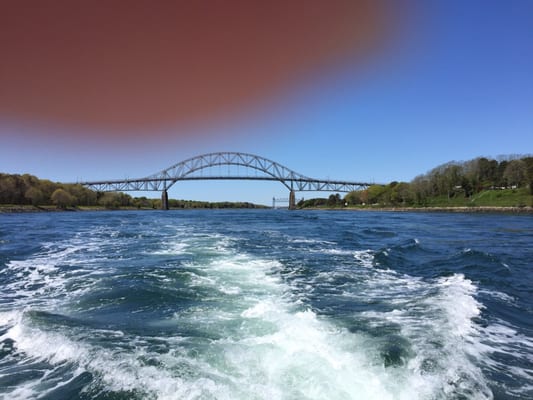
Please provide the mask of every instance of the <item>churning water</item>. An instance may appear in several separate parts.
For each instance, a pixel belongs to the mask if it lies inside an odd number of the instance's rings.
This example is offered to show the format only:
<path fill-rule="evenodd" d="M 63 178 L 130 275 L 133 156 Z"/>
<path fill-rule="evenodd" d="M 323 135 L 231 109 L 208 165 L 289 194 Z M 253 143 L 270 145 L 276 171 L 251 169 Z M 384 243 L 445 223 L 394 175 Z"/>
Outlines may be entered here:
<path fill-rule="evenodd" d="M 524 399 L 533 397 L 533 218 L 529 216 L 405 213 L 234 210 L 230 211 L 106 212 L 0 215 L 0 398 L 13 399 L 492 399 Z"/>

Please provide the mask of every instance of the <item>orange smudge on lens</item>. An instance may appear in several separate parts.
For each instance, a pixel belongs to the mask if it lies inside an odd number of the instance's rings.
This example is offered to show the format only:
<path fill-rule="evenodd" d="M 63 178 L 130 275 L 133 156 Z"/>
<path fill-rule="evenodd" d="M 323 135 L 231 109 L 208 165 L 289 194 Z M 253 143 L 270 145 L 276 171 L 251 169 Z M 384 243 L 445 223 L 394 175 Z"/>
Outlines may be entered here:
<path fill-rule="evenodd" d="M 37 1 L 5 2 L 0 8 L 0 119 L 42 121 L 112 132 L 118 137 L 130 135 L 133 128 L 138 134 L 159 128 L 215 120 L 223 116 L 236 114 L 279 91 L 302 76 L 343 57 L 364 58 L 375 48 L 384 35 L 386 23 L 384 4 L 375 0 L 301 1 L 165 1 L 161 2 L 108 0 L 104 2 L 60 0 L 49 2 Z"/>

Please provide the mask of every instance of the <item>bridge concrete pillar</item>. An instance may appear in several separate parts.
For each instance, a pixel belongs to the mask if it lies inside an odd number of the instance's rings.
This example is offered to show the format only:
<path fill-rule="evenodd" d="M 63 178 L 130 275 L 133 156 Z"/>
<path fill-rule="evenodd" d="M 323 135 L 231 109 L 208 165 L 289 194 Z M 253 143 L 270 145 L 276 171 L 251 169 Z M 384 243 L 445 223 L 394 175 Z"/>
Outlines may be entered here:
<path fill-rule="evenodd" d="M 168 194 L 167 190 L 163 190 L 162 192 L 161 201 L 161 209 L 163 210 L 167 210 L 169 209 L 168 202 Z"/>
<path fill-rule="evenodd" d="M 293 210 L 296 209 L 296 201 L 295 194 L 294 190 L 291 190 L 289 194 L 289 210 Z"/>

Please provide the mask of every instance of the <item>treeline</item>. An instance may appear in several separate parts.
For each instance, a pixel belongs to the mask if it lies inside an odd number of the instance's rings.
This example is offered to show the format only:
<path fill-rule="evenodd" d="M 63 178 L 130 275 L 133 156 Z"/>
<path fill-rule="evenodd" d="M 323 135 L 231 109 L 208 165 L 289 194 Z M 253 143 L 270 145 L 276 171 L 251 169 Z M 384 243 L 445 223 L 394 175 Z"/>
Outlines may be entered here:
<path fill-rule="evenodd" d="M 521 157 L 516 156 L 503 158 L 499 161 L 482 157 L 464 162 L 451 162 L 437 167 L 426 174 L 417 177 L 409 184 L 417 202 L 422 204 L 427 197 L 443 195 L 450 197 L 457 195 L 462 195 L 467 198 L 484 190 L 513 189 L 528 187 L 533 195 L 533 157 L 529 156 Z"/>
<path fill-rule="evenodd" d="M 299 202 L 298 207 L 334 207 L 356 205 L 404 206 L 427 206 L 436 199 L 446 202 L 462 199 L 471 199 L 482 191 L 508 189 L 533 194 L 533 156 L 509 156 L 498 160 L 481 157 L 464 162 L 451 162 L 438 166 L 427 173 L 416 177 L 410 182 L 392 182 L 386 185 L 373 185 L 365 190 L 350 192 L 342 199 L 338 194 L 332 195 L 327 198 L 312 199 Z"/>
<path fill-rule="evenodd" d="M 48 180 L 44 180 L 28 174 L 21 175 L 0 173 L 0 204 L 27 205 L 41 206 L 42 205 L 55 205 L 62 208 L 83 205 L 89 206 L 94 205 L 98 205 L 100 200 L 96 192 L 90 190 L 80 185 L 75 185 L 55 183 Z"/>
<path fill-rule="evenodd" d="M 95 207 L 102 207 L 110 209 L 127 208 L 150 208 L 157 209 L 161 208 L 161 199 L 149 199 L 145 197 L 134 197 L 121 192 L 96 192 L 77 184 L 68 184 L 56 183 L 27 174 L 21 175 L 0 173 L 0 204 L 44 206 L 55 206 L 59 208 L 71 208 L 80 206 Z M 169 207 L 181 209 L 200 208 L 260 208 L 264 207 L 246 202 L 210 202 L 169 199 Z"/>
<path fill-rule="evenodd" d="M 168 203 L 170 208 L 181 209 L 196 209 L 200 208 L 205 209 L 213 209 L 236 208 L 268 208 L 268 207 L 247 202 L 209 202 L 201 201 L 185 200 L 181 200 L 169 199 Z"/>
<path fill-rule="evenodd" d="M 0 204 L 44 206 L 55 206 L 59 208 L 65 208 L 81 206 L 98 206 L 108 208 L 133 207 L 147 207 L 151 208 L 156 206 L 153 200 L 144 198 L 133 198 L 128 194 L 117 192 L 96 192 L 77 184 L 64 184 L 38 178 L 32 175 L 26 174 L 21 175 L 0 173 Z"/>
<path fill-rule="evenodd" d="M 490 195 L 486 196 L 484 191 L 508 191 L 519 192 L 520 196 L 515 196 L 514 202 L 519 206 L 530 205 L 533 193 L 533 156 L 504 156 L 498 160 L 481 157 L 464 162 L 451 162 L 438 166 L 427 173 L 416 177 L 410 182 L 392 182 L 386 185 L 373 185 L 365 190 L 350 192 L 343 198 L 338 194 L 333 194 L 326 198 L 303 200 L 298 203 L 298 207 L 333 207 L 377 205 L 381 206 L 416 207 L 434 205 L 440 200 L 440 205 L 451 204 L 457 205 L 464 200 L 477 198 L 481 192 L 485 201 L 492 199 Z M 97 206 L 111 209 L 124 207 L 161 209 L 161 199 L 135 198 L 122 192 L 96 192 L 77 184 L 63 184 L 41 179 L 29 174 L 17 175 L 0 173 L 0 204 L 44 206 L 54 206 L 61 208 L 84 206 Z M 252 208 L 265 207 L 246 202 L 219 202 L 215 203 L 198 201 L 169 199 L 169 207 L 176 209 L 204 208 Z"/>

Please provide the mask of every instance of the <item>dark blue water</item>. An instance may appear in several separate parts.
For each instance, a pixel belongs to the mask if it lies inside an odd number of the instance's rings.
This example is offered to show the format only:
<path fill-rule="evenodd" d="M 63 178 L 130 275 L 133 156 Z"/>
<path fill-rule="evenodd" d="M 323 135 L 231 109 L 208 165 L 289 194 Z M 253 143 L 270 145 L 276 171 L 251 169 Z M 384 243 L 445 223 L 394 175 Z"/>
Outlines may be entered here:
<path fill-rule="evenodd" d="M 0 215 L 0 398 L 11 399 L 523 399 L 533 398 L 533 217 L 489 214 L 448 214 L 245 210 L 211 211 L 96 212 Z"/>

